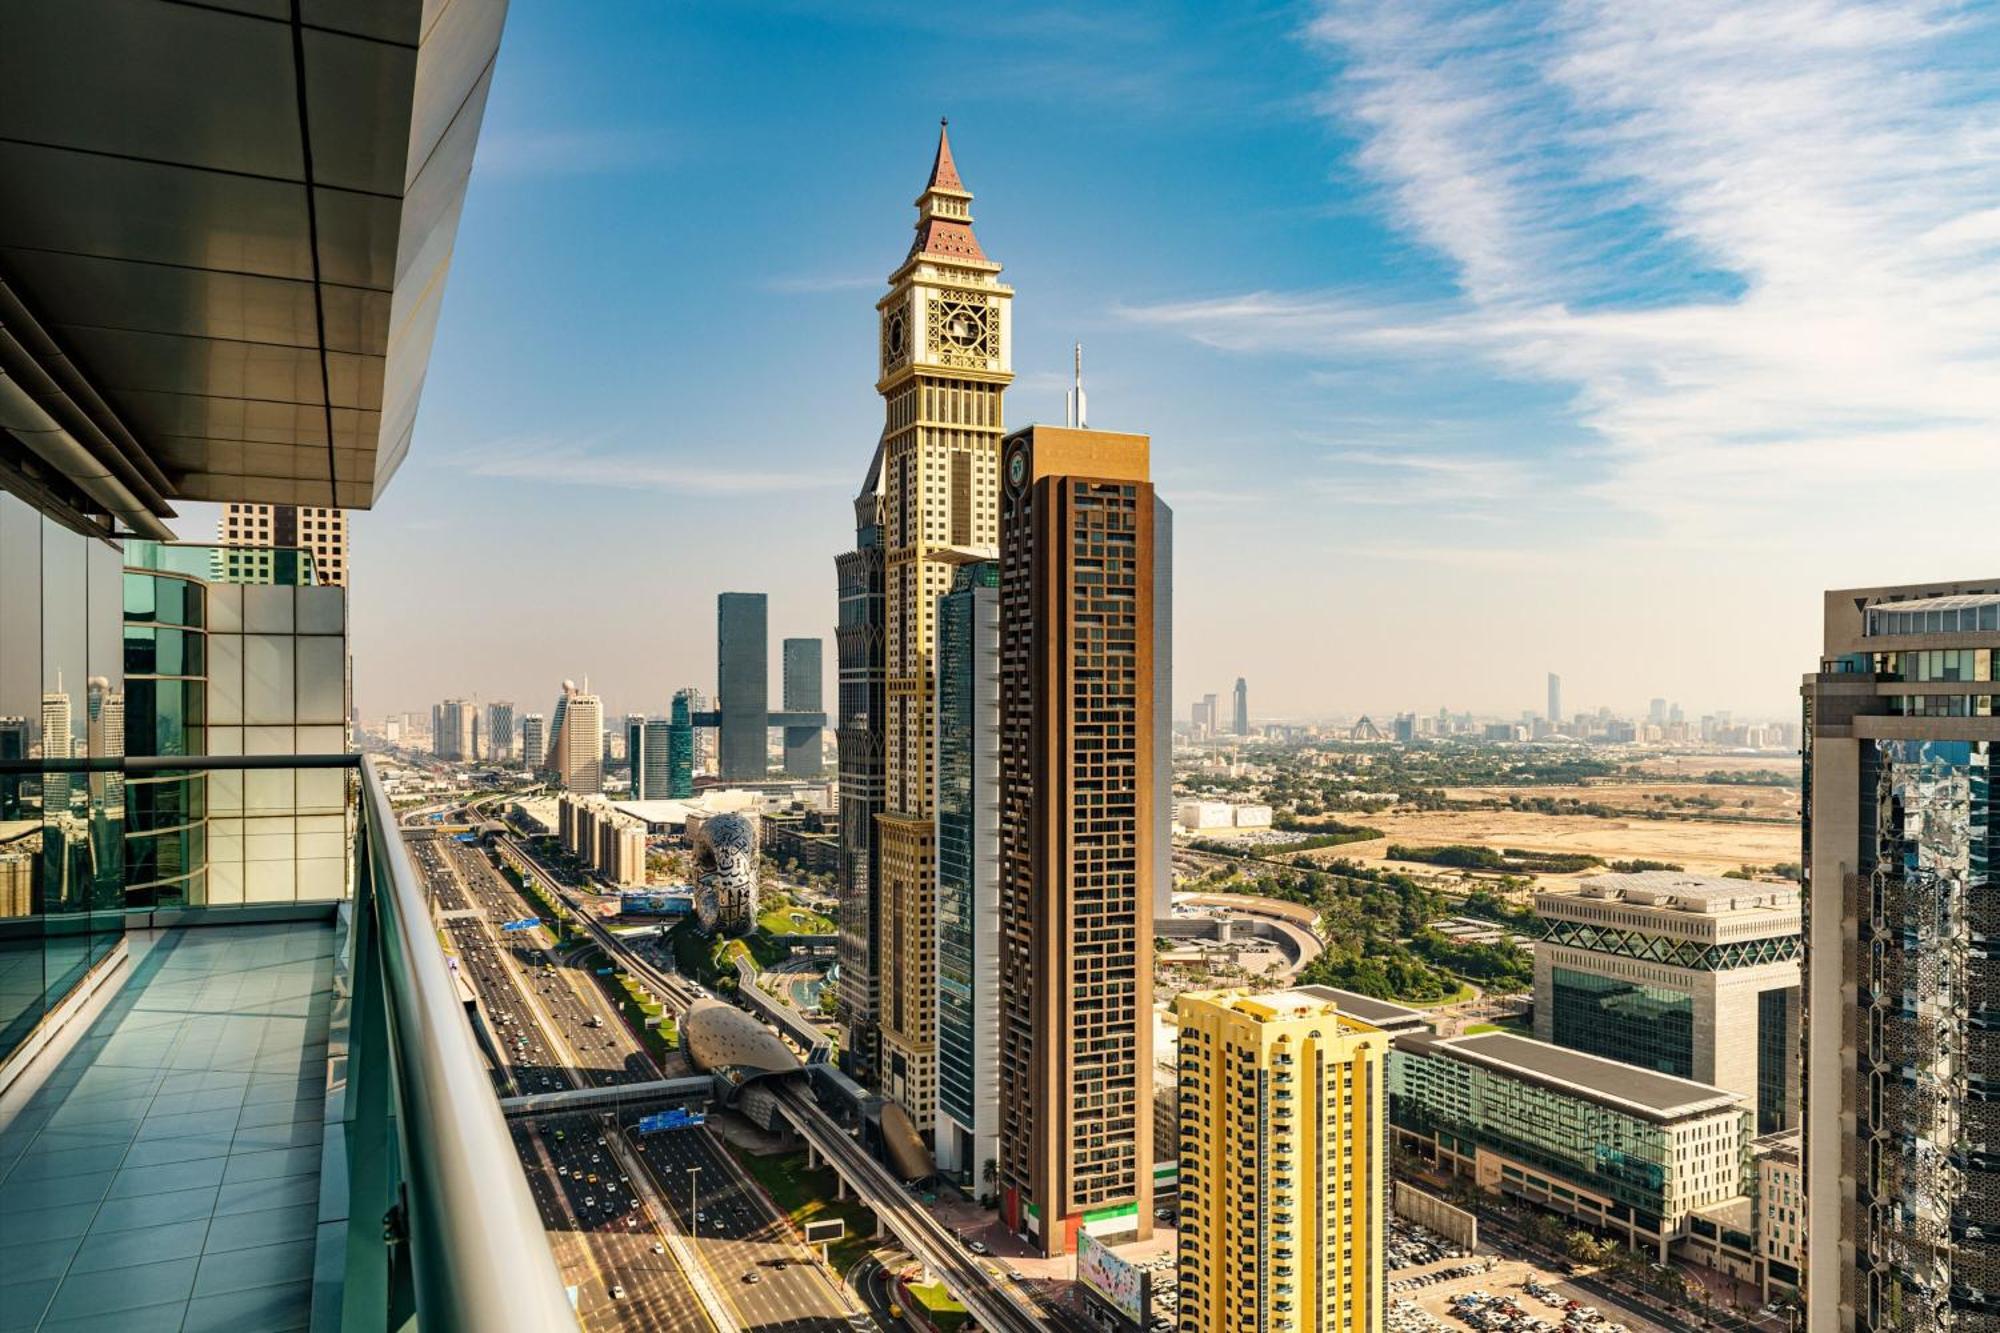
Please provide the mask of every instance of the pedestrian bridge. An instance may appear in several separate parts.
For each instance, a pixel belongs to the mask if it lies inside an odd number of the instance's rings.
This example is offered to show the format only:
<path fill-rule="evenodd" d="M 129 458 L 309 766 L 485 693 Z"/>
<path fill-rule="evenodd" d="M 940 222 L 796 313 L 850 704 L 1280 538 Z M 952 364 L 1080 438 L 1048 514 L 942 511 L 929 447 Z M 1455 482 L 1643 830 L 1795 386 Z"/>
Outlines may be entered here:
<path fill-rule="evenodd" d="M 707 1102 L 714 1099 L 714 1078 L 706 1074 L 617 1085 L 513 1096 L 499 1099 L 503 1114 L 509 1117 L 562 1113 L 620 1106 L 637 1101 L 654 1102 L 664 1101 Z"/>

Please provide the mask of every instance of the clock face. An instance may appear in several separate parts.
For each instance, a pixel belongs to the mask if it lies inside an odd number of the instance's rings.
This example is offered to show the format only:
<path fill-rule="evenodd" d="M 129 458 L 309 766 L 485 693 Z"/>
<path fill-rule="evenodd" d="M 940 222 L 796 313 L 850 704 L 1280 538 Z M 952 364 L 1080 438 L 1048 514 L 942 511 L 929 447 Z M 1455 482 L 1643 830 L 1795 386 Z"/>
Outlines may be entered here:
<path fill-rule="evenodd" d="M 940 292 L 928 300 L 925 356 L 942 364 L 987 368 L 1001 354 L 997 312 L 979 293 L 953 290 Z"/>
<path fill-rule="evenodd" d="M 1015 451 L 1008 460 L 1007 469 L 1008 482 L 1011 487 L 1018 489 L 1025 481 L 1026 465 L 1025 451 Z"/>
<path fill-rule="evenodd" d="M 907 332 L 904 314 L 899 310 L 889 316 L 885 332 L 885 345 L 891 360 L 900 359 L 905 349 Z"/>

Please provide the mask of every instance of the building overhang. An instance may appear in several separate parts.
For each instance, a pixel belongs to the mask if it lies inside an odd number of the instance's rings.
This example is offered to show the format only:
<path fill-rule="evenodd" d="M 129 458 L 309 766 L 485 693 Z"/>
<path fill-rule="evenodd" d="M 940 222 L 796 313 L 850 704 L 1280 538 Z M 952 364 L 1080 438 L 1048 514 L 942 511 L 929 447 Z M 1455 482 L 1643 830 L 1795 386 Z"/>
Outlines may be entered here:
<path fill-rule="evenodd" d="M 8 484 L 78 527 L 165 537 L 176 499 L 370 507 L 406 455 L 507 5 L 499 0 L 317 0 L 201 7 L 158 0 L 48 0 L 15 8 L 0 49 L 0 468 Z"/>

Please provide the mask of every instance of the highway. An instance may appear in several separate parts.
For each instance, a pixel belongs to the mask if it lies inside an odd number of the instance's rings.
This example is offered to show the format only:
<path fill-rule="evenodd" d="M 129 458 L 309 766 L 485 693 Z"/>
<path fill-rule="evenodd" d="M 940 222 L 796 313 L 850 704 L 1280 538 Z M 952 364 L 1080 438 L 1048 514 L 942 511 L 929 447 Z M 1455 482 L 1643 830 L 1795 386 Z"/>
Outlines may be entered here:
<path fill-rule="evenodd" d="M 544 978 L 541 991 L 526 979 L 532 956 L 541 952 L 545 931 L 501 935 L 498 924 L 525 916 L 518 903 L 493 893 L 482 876 L 462 859 L 463 844 L 419 832 L 405 836 L 454 950 L 459 973 L 469 981 L 502 1063 L 494 1072 L 497 1092 L 599 1085 L 612 1075 L 623 1076 L 632 1056 L 651 1068 L 618 1021 L 593 1030 L 577 994 Z M 614 1172 L 603 1171 L 595 1116 L 515 1121 L 511 1127 L 526 1177 L 565 1280 L 578 1288 L 578 1306 L 588 1328 L 701 1329 L 709 1326 L 686 1276 L 666 1253 L 653 1221 Z M 613 1039 L 608 1057 L 588 1040 L 614 1031 L 626 1037 L 623 1050 Z M 579 1052 L 563 1033 L 567 1027 L 586 1048 Z"/>
<path fill-rule="evenodd" d="M 817 1105 L 804 1081 L 787 1078 L 772 1085 L 781 1107 L 818 1151 L 841 1166 L 843 1174 L 896 1238 L 943 1280 L 985 1329 L 1008 1333 L 1042 1333 L 1046 1324 L 997 1268 L 965 1252 L 954 1235 L 921 1206 L 896 1178 Z M 591 937 L 672 1006 L 683 1010 L 700 993 L 692 983 L 664 971 L 591 917 L 558 885 L 556 890 Z M 511 836 L 498 841 L 517 867 L 553 885 L 558 878 Z"/>
<path fill-rule="evenodd" d="M 571 1160 L 566 1189 L 595 1228 L 622 1242 L 623 1219 L 646 1215 L 622 1171 L 615 1182 L 597 1159 L 611 1157 L 606 1135 L 624 1135 L 636 1161 L 650 1163 L 663 1155 L 686 1159 L 681 1168 L 655 1172 L 652 1184 L 674 1211 L 713 1287 L 741 1328 L 780 1327 L 804 1333 L 848 1329 L 849 1306 L 841 1289 L 827 1278 L 788 1226 L 703 1129 L 643 1137 L 627 1129 L 657 1104 L 643 1102 L 608 1113 L 537 1120 L 545 1125 L 585 1124 L 588 1162 Z M 607 1000 L 589 966 L 563 963 L 534 970 L 547 930 L 521 931 L 501 968 L 541 1027 L 550 1031 L 562 1065 L 551 1073 L 553 1088 L 607 1086 L 659 1079 L 660 1073 Z M 449 841 L 452 864 L 492 923 L 525 918 L 537 909 L 500 874 L 482 848 Z M 700 1187 L 717 1200 L 708 1225 L 685 1218 L 685 1165 L 700 1165 Z M 649 1249 L 658 1239 L 648 1221 L 643 1245 L 633 1251 L 642 1268 L 672 1262 Z M 672 1003 L 683 1009 L 695 993 L 682 982 Z M 590 936 L 623 947 L 626 942 L 598 926 Z M 578 1188 L 578 1177 L 587 1185 L 614 1184 L 610 1191 Z"/>

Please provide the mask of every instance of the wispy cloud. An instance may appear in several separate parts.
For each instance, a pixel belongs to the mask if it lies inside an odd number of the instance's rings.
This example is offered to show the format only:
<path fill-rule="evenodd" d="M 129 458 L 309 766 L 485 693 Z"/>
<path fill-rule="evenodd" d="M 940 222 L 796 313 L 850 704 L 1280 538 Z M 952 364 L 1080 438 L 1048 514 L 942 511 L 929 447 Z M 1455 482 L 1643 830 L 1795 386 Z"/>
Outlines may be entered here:
<path fill-rule="evenodd" d="M 829 472 L 801 472 L 772 467 L 732 469 L 717 468 L 706 462 L 634 456 L 585 443 L 520 440 L 498 442 L 461 453 L 455 464 L 476 476 L 562 485 L 628 490 L 643 489 L 673 494 L 703 496 L 798 493 L 851 488 L 854 478 Z M 765 456 L 762 450 L 720 451 L 748 457 Z"/>
<path fill-rule="evenodd" d="M 1307 34 L 1335 68 L 1320 109 L 1361 144 L 1356 158 L 1392 221 L 1442 259 L 1456 279 L 1456 299 L 1412 306 L 1365 291 L 1260 292 L 1128 310 L 1125 315 L 1233 352 L 1300 355 L 1337 365 L 1473 367 L 1567 391 L 1569 416 L 1598 442 L 1590 464 L 1566 475 L 1572 494 L 1650 515 L 1683 538 L 1731 530 L 1747 520 L 1805 515 L 1821 500 L 1848 518 L 1881 502 L 1877 484 L 1918 481 L 1960 510 L 1985 503 L 2000 433 L 2000 95 L 1991 77 L 1994 14 L 1962 4 L 1820 0 L 1686 0 L 1650 7 L 1575 0 L 1554 7 L 1363 0 L 1326 6 Z M 1407 461 L 1410 475 L 1446 480 L 1459 461 Z"/>

